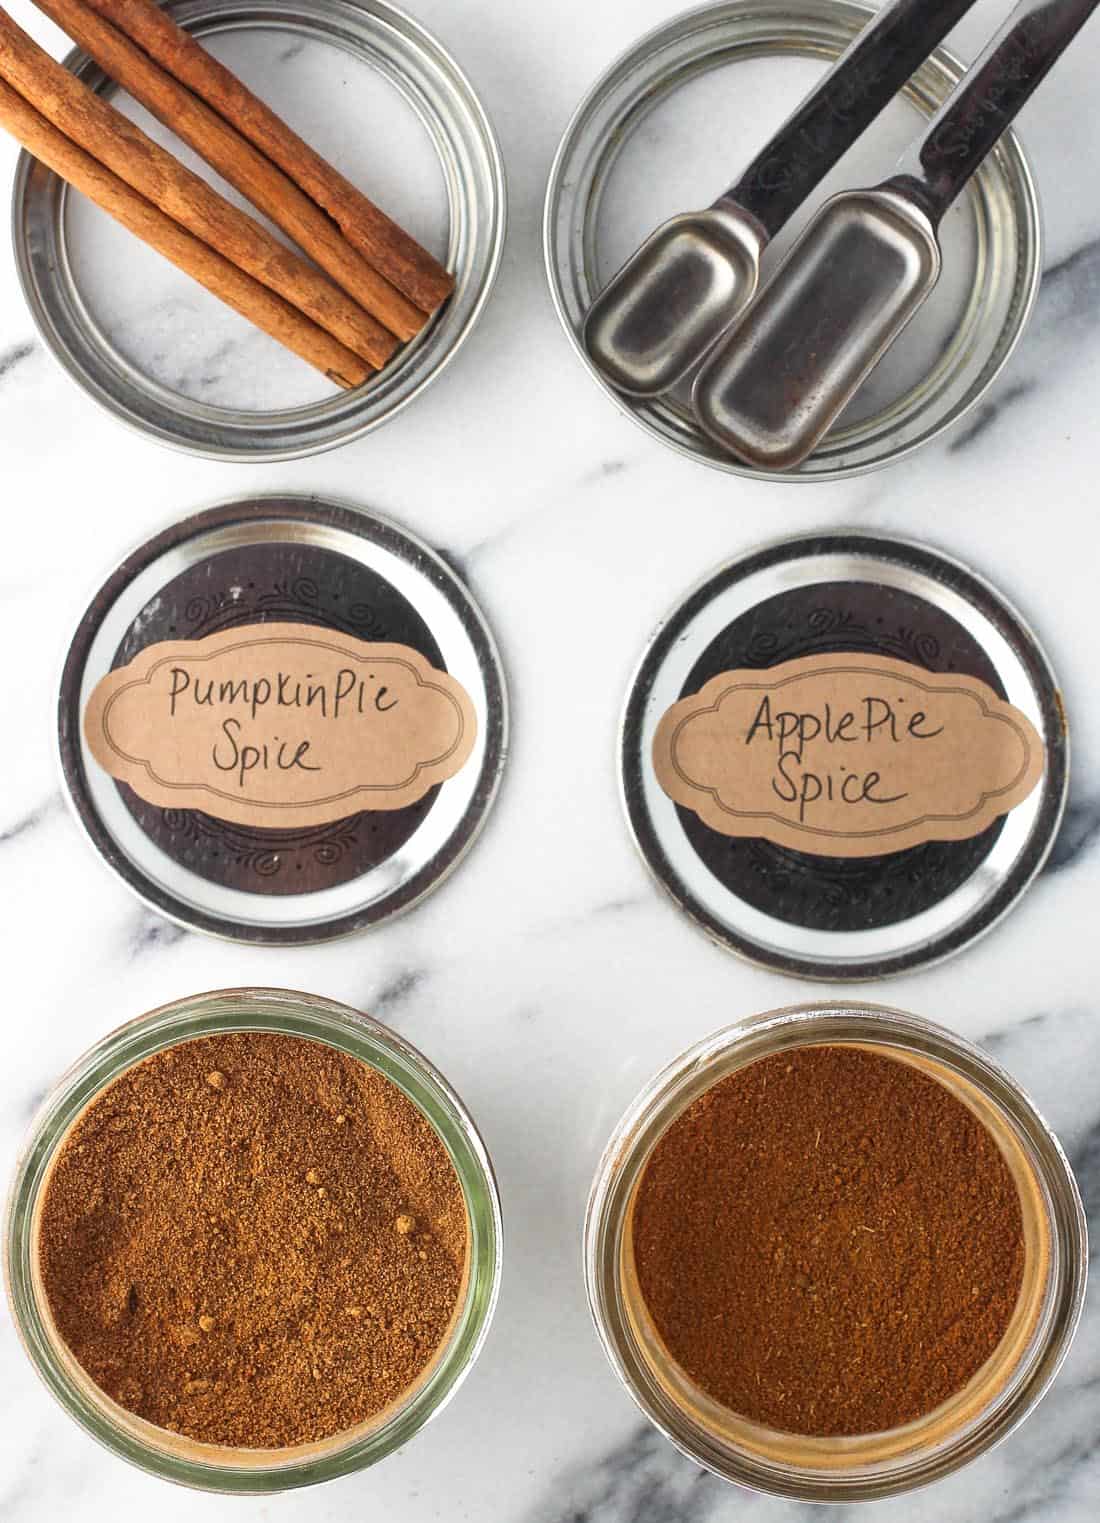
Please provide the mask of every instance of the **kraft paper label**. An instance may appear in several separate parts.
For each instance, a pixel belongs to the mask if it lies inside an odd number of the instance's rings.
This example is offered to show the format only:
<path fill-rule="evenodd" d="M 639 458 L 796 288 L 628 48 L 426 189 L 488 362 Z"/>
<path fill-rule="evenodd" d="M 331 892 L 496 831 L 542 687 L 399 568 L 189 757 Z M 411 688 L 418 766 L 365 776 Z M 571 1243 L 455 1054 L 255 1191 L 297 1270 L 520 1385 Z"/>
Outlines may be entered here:
<path fill-rule="evenodd" d="M 398 810 L 417 802 L 433 787 L 456 774 L 469 758 L 476 738 L 476 714 L 463 686 L 406 645 L 368 642 L 339 632 L 295 623 L 252 624 L 197 640 L 158 642 L 96 684 L 85 713 L 85 736 L 96 762 L 148 802 L 166 808 L 200 810 L 221 819 L 250 826 L 273 827 L 326 824 L 362 810 Z"/>
<path fill-rule="evenodd" d="M 717 674 L 697 693 L 674 704 L 662 717 L 654 740 L 653 761 L 660 786 L 675 802 L 695 812 L 712 829 L 726 836 L 763 838 L 800 851 L 836 857 L 860 857 L 901 850 L 932 840 L 960 840 L 976 836 L 1030 795 L 1046 766 L 1043 742 L 1029 719 L 977 679 L 951 674 L 932 674 L 899 659 L 844 653 L 806 657 L 765 670 L 740 670 Z"/>

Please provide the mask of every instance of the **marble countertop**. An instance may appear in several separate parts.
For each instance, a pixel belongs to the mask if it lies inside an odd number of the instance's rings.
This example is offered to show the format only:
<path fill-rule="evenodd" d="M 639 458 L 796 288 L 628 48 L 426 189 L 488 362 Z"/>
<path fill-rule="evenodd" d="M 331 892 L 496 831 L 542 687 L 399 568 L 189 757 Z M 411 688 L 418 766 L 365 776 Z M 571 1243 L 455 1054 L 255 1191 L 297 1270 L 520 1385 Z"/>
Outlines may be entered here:
<path fill-rule="evenodd" d="M 9 1523 L 157 1519 L 506 1520 L 510 1523 L 778 1523 L 803 1509 L 729 1488 L 682 1459 L 640 1417 L 608 1368 L 589 1324 L 579 1266 L 580 1220 L 595 1161 L 619 1112 L 657 1068 L 708 1030 L 752 1012 L 834 992 L 749 968 L 712 946 L 653 885 L 627 836 L 616 792 L 613 743 L 628 678 L 650 630 L 684 589 L 721 561 L 779 534 L 844 526 L 921 538 L 974 565 L 1025 611 L 1045 642 L 1063 685 L 1075 746 L 1071 807 L 1051 862 L 1023 903 L 992 936 L 945 966 L 862 989 L 868 998 L 918 1011 L 984 1043 L 1030 1090 L 1065 1144 L 1100 1229 L 1100 1008 L 1093 941 L 1100 876 L 1100 705 L 1094 704 L 1097 543 L 1095 389 L 1100 383 L 1100 112 L 1094 106 L 1100 31 L 1090 30 L 1020 121 L 1046 203 L 1046 276 L 1030 333 L 974 422 L 891 471 L 840 484 L 799 489 L 733 479 L 675 456 L 619 415 L 584 375 L 556 323 L 541 270 L 540 196 L 558 135 L 589 82 L 636 34 L 675 13 L 674 0 L 502 5 L 485 0 L 415 0 L 414 11 L 460 58 L 491 113 L 507 158 L 512 222 L 498 289 L 477 331 L 447 374 L 393 423 L 345 450 L 294 464 L 247 468 L 176 456 L 119 428 L 51 362 L 25 313 L 9 251 L 0 248 L 0 495 L 6 538 L 0 569 L 4 755 L 0 845 L 7 1007 L 0 1029 L 0 1156 L 7 1171 L 37 1102 L 74 1056 L 120 1021 L 189 991 L 255 982 L 314 990 L 371 1011 L 425 1049 L 457 1086 L 481 1124 L 499 1173 L 506 1223 L 506 1268 L 499 1311 L 483 1355 L 455 1402 L 407 1448 L 370 1472 L 286 1497 L 237 1501 L 183 1492 L 126 1467 L 77 1430 L 36 1381 L 5 1313 L 0 1315 L 0 1515 Z M 52 730 L 57 667 L 88 593 L 116 557 L 166 522 L 227 496 L 285 489 L 334 495 L 380 509 L 439 547 L 467 576 L 503 647 L 514 707 L 514 745 L 501 796 L 482 840 L 454 879 L 407 918 L 339 946 L 290 951 L 241 948 L 185 933 L 141 908 L 93 856 L 61 802 Z M 1100 1488 L 1100 1283 L 1094 1283 L 1078 1340 L 1053 1390 L 1018 1434 L 934 1491 L 869 1507 L 870 1523 L 935 1516 L 942 1523 L 1074 1523 L 1094 1516 Z M 982 0 L 954 40 L 971 55 L 1007 3 Z M 60 55 L 63 41 L 21 0 L 13 13 Z M 0 190 L 6 190 L 15 155 L 0 143 Z"/>

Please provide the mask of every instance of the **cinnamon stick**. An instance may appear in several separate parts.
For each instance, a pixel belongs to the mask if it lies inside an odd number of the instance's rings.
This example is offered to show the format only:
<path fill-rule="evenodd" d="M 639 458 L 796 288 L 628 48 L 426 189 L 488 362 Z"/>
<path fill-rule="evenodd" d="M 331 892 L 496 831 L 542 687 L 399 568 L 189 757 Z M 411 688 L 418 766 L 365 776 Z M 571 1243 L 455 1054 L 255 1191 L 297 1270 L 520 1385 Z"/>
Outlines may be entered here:
<path fill-rule="evenodd" d="M 372 264 L 425 313 L 432 314 L 452 292 L 455 278 L 427 251 L 297 135 L 257 96 L 151 0 L 88 0 L 93 8 L 129 37 L 166 70 L 235 127 L 335 220 L 346 237 Z"/>
<path fill-rule="evenodd" d="M 100 67 L 285 232 L 364 308 L 400 339 L 410 340 L 424 326 L 427 317 L 359 254 L 325 213 L 231 125 L 156 64 L 144 52 L 82 0 L 35 0 L 36 4 L 98 63 Z"/>
<path fill-rule="evenodd" d="M 287 248 L 250 216 L 232 205 L 45 52 L 0 7 L 0 76 L 60 131 L 163 212 L 301 311 L 376 369 L 380 369 L 396 351 L 397 339 L 355 304 L 338 285 Z"/>
<path fill-rule="evenodd" d="M 256 326 L 326 374 L 335 384 L 349 389 L 365 382 L 371 373 L 367 364 L 303 314 L 173 221 L 59 131 L 15 90 L 0 80 L 0 123 L 34 156 L 124 226 Z"/>

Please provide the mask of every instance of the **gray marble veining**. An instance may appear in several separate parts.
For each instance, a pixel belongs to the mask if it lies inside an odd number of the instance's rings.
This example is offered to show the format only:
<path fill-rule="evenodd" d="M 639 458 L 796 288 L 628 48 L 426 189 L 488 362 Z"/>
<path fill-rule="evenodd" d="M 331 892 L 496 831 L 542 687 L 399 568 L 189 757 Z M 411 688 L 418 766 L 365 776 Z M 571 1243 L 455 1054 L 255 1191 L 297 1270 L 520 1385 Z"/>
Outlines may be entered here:
<path fill-rule="evenodd" d="M 1090 32 L 1020 121 L 1042 187 L 1051 256 L 1031 334 L 969 425 L 884 476 L 817 489 L 754 484 L 696 468 L 640 434 L 589 381 L 556 326 L 539 263 L 539 209 L 550 157 L 571 110 L 597 73 L 640 32 L 670 17 L 679 0 L 499 6 L 484 0 L 409 0 L 410 8 L 455 51 L 493 115 L 509 164 L 512 232 L 499 287 L 476 335 L 441 382 L 385 429 L 332 456 L 248 470 L 175 456 L 118 428 L 66 380 L 31 334 L 9 254 L 0 249 L 0 499 L 6 536 L 0 583 L 0 643 L 8 731 L 0 808 L 0 877 L 7 997 L 0 1033 L 0 1161 L 9 1169 L 34 1108 L 73 1057 L 121 1021 L 189 991 L 256 982 L 311 989 L 371 1010 L 409 1035 L 450 1076 L 483 1126 L 500 1177 L 506 1222 L 506 1273 L 498 1318 L 480 1363 L 454 1403 L 403 1452 L 371 1472 L 286 1498 L 222 1500 L 162 1486 L 103 1453 L 70 1423 L 32 1376 L 5 1311 L 0 1313 L 0 1514 L 5 1523 L 279 1522 L 362 1523 L 791 1523 L 825 1513 L 729 1489 L 685 1460 L 641 1419 L 608 1370 L 588 1321 L 578 1257 L 585 1194 L 603 1142 L 624 1106 L 661 1065 L 703 1034 L 747 1013 L 837 992 L 750 969 L 707 943 L 650 881 L 627 836 L 614 780 L 616 728 L 630 672 L 655 624 L 685 590 L 721 562 L 777 535 L 853 524 L 925 539 L 968 562 L 1019 603 L 1044 640 L 1067 698 L 1076 766 L 1071 806 L 1045 874 L 1013 916 L 980 944 L 946 966 L 862 989 L 861 996 L 921 1012 L 985 1043 L 1034 1095 L 1073 1157 L 1100 1242 L 1100 991 L 1095 972 L 1096 907 L 1100 884 L 1100 704 L 1096 703 L 1096 399 L 1100 385 L 1100 115 L 1094 107 L 1100 33 Z M 169 520 L 232 494 L 286 490 L 327 493 L 387 512 L 436 545 L 469 577 L 499 639 L 515 702 L 515 744 L 500 799 L 483 837 L 456 877 L 400 922 L 343 944 L 295 951 L 237 947 L 184 933 L 135 903 L 90 851 L 56 791 L 52 730 L 57 670 L 74 620 L 109 564 Z M 892 1523 L 1092 1523 L 1100 1496 L 1100 1282 L 1056 1386 L 1028 1422 L 993 1453 L 928 1493 L 830 1515 Z M 154 267 L 119 298 L 138 319 L 125 341 L 205 395 L 242 368 L 222 329 L 198 332 L 183 359 L 165 350 L 163 301 L 181 299 Z M 981 0 L 956 40 L 972 54 L 1007 1 Z M 13 0 L 14 15 L 60 54 L 63 42 L 25 0 Z M 257 405 L 269 384 L 260 347 L 251 352 Z M 279 59 L 288 79 L 304 61 L 290 42 Z M 0 186 L 6 187 L 15 157 L 0 143 Z"/>

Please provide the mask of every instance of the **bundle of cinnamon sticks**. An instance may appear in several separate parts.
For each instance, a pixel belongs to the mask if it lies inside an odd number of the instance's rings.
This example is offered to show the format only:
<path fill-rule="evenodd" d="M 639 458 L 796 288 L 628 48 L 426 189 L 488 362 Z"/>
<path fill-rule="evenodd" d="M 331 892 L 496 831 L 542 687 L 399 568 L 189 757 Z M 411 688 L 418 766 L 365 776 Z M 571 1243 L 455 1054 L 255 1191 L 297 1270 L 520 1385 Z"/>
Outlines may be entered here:
<path fill-rule="evenodd" d="M 0 124 L 47 166 L 235 310 L 346 389 L 361 385 L 422 328 L 453 290 L 453 278 L 442 265 L 294 133 L 273 111 L 150 0 L 34 0 L 112 78 L 299 245 L 305 258 L 285 246 L 252 216 L 234 206 L 48 55 L 0 8 Z"/>

